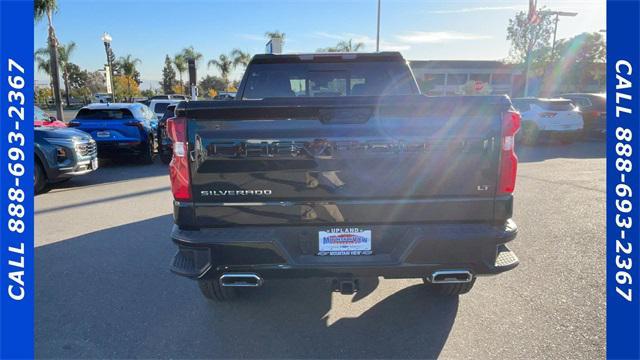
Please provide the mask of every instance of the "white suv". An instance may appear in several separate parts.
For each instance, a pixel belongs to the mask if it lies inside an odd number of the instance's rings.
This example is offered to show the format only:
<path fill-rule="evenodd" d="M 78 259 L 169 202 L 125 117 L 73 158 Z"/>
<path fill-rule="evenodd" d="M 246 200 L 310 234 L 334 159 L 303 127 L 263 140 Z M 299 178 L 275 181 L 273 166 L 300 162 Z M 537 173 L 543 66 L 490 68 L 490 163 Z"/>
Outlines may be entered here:
<path fill-rule="evenodd" d="M 152 99 L 149 104 L 149 108 L 155 113 L 159 121 L 162 118 L 168 106 L 171 105 L 176 104 L 185 100 L 179 99 Z"/>
<path fill-rule="evenodd" d="M 578 108 L 575 107 L 571 100 L 560 98 L 551 99 L 537 98 L 516 98 L 511 100 L 514 107 L 521 113 L 522 119 L 522 124 L 521 129 L 518 134 L 517 139 L 526 144 L 536 144 L 541 137 L 550 137 L 557 138 L 563 142 L 569 143 L 574 141 L 582 132 L 583 128 L 583 119 Z"/>

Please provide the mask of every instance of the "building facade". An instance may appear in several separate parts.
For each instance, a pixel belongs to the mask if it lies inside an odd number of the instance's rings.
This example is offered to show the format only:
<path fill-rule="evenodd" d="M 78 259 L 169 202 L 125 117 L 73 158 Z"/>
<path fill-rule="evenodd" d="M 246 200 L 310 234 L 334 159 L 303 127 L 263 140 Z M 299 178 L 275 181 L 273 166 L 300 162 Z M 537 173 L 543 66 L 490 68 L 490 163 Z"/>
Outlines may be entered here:
<path fill-rule="evenodd" d="M 425 94 L 432 95 L 450 95 L 459 94 L 464 85 L 471 81 L 488 86 L 490 94 L 506 94 L 510 96 L 521 96 L 524 86 L 523 72 L 520 66 L 496 61 L 428 60 L 409 61 L 418 83 Z"/>

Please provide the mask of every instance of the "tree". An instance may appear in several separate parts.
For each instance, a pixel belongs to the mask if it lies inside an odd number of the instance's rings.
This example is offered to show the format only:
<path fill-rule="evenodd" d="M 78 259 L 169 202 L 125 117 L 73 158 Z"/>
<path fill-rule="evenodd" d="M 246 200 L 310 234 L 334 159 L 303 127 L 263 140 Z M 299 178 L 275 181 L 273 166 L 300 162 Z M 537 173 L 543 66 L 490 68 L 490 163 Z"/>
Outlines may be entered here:
<path fill-rule="evenodd" d="M 284 32 L 281 32 L 277 30 L 273 31 L 269 31 L 265 32 L 265 36 L 270 39 L 277 38 L 283 39 L 282 40 L 283 44 L 284 43 L 286 35 Z"/>
<path fill-rule="evenodd" d="M 112 69 L 111 70 L 112 74 L 117 75 L 122 75 L 121 70 L 116 57 L 111 47 L 108 47 L 107 52 L 108 64 L 111 64 Z"/>
<path fill-rule="evenodd" d="M 546 64 L 547 56 L 543 56 L 546 52 L 545 48 L 549 47 L 553 31 L 553 25 L 552 16 L 548 15 L 542 15 L 545 9 L 543 8 L 538 12 L 540 20 L 535 23 L 530 23 L 528 19 L 527 14 L 523 11 L 518 12 L 515 17 L 509 20 L 509 24 L 507 28 L 507 40 L 511 41 L 511 47 L 510 56 L 511 60 L 517 63 L 526 63 L 525 76 L 526 82 L 529 77 L 529 67 L 532 65 L 537 68 L 542 68 Z M 525 84 L 525 94 L 527 91 Z M 535 53 L 536 57 L 531 56 Z"/>
<path fill-rule="evenodd" d="M 175 84 L 172 90 L 172 93 L 177 94 L 181 93 L 181 92 L 183 89 L 184 88 L 180 85 L 176 84 L 176 86 Z"/>
<path fill-rule="evenodd" d="M 92 93 L 88 86 L 89 76 L 89 72 L 81 69 L 77 64 L 69 63 L 67 67 L 68 75 L 68 79 L 70 91 L 71 95 L 75 97 L 83 97 L 84 103 L 88 103 L 90 97 Z"/>
<path fill-rule="evenodd" d="M 129 54 L 125 56 L 118 59 L 118 63 L 122 70 L 122 74 L 121 78 L 125 78 L 127 80 L 126 83 L 128 88 L 126 93 L 129 94 L 129 101 L 132 101 L 133 96 L 139 93 L 139 90 L 135 90 L 135 91 L 131 89 L 131 82 L 135 83 L 137 89 L 141 82 L 139 79 L 139 72 L 137 72 L 136 65 L 142 62 L 139 58 L 134 58 Z M 121 94 L 119 91 L 116 93 Z"/>
<path fill-rule="evenodd" d="M 193 46 L 189 46 L 189 47 L 183 49 L 181 53 L 186 63 L 186 67 L 188 70 L 188 66 L 189 60 L 193 60 L 195 63 L 196 69 L 198 64 L 203 57 L 203 55 L 195 50 Z M 193 79 L 194 83 L 197 79 Z"/>
<path fill-rule="evenodd" d="M 139 96 L 140 92 L 139 87 L 133 76 L 129 75 L 120 75 L 115 77 L 114 81 L 114 85 L 116 88 L 116 93 L 126 99 L 130 102 L 132 102 L 133 98 Z"/>
<path fill-rule="evenodd" d="M 151 89 L 147 89 L 140 92 L 143 97 L 150 98 L 155 95 L 154 91 Z"/>
<path fill-rule="evenodd" d="M 50 67 L 54 96 L 56 107 L 56 112 L 57 118 L 63 121 L 64 120 L 61 97 L 59 79 L 58 55 L 57 52 L 58 42 L 52 20 L 53 13 L 57 11 L 57 4 L 56 0 L 34 0 L 34 19 L 36 22 L 41 20 L 46 15 L 48 23 L 48 43 L 50 58 Z"/>
<path fill-rule="evenodd" d="M 248 65 L 251 59 L 251 55 L 247 52 L 243 52 L 242 50 L 236 48 L 232 50 L 231 55 L 233 63 L 233 67 L 236 68 L 241 65 L 244 69 Z"/>
<path fill-rule="evenodd" d="M 47 100 L 53 95 L 53 93 L 51 89 L 47 87 L 38 87 L 35 92 L 34 90 L 35 103 L 38 104 L 45 105 L 47 104 Z"/>
<path fill-rule="evenodd" d="M 162 87 L 165 94 L 171 94 L 173 87 L 176 83 L 176 73 L 173 67 L 172 61 L 168 54 L 165 58 L 165 65 L 162 72 L 163 74 Z"/>
<path fill-rule="evenodd" d="M 42 71 L 49 76 L 51 89 L 51 93 L 53 96 L 53 81 L 51 67 L 51 63 L 49 57 L 49 52 L 48 48 L 40 48 L 35 51 L 34 56 L 36 63 L 37 70 Z"/>
<path fill-rule="evenodd" d="M 183 49 L 181 53 L 186 61 L 190 60 L 194 60 L 197 64 L 203 57 L 203 55 L 195 50 L 193 46 L 189 46 L 189 47 Z"/>
<path fill-rule="evenodd" d="M 221 77 L 225 84 L 225 89 L 229 83 L 229 76 L 233 68 L 233 60 L 224 54 L 220 54 L 218 59 L 213 59 L 208 62 L 208 67 L 213 65 L 219 70 Z"/>
<path fill-rule="evenodd" d="M 179 86 L 178 88 L 174 88 L 174 92 L 179 93 L 184 94 L 184 85 L 182 77 L 182 75 L 187 69 L 187 62 L 183 55 L 184 54 L 177 54 L 174 56 L 173 63 L 178 71 L 179 81 Z M 175 89 L 179 89 L 180 90 L 176 92 Z"/>
<path fill-rule="evenodd" d="M 73 41 L 65 45 L 60 45 L 58 48 L 59 65 L 62 70 L 63 74 L 63 80 L 65 89 L 66 101 L 68 107 L 70 104 L 70 98 L 69 75 L 70 70 L 69 67 L 71 63 L 70 59 L 75 50 L 76 45 Z"/>
<path fill-rule="evenodd" d="M 339 41 L 335 47 L 330 47 L 316 50 L 319 52 L 356 52 L 364 48 L 365 44 L 361 42 L 354 43 L 352 38 L 346 41 Z"/>
<path fill-rule="evenodd" d="M 104 75 L 99 71 L 87 72 L 85 70 L 87 77 L 85 83 L 85 88 L 89 94 L 94 94 L 99 93 L 106 92 L 106 79 Z"/>
<path fill-rule="evenodd" d="M 207 75 L 201 79 L 198 85 L 199 89 L 199 93 L 204 94 L 211 94 L 211 90 L 215 90 L 217 95 L 217 92 L 225 90 L 226 84 L 224 80 L 219 77 L 215 76 Z"/>
<path fill-rule="evenodd" d="M 546 87 L 550 93 L 557 89 L 560 82 L 572 86 L 576 89 L 580 89 L 590 78 L 595 80 L 602 84 L 605 75 L 606 51 L 606 45 L 603 34 L 596 32 L 594 33 L 583 33 L 569 39 L 563 39 L 558 41 L 557 46 L 556 57 L 547 81 Z"/>
<path fill-rule="evenodd" d="M 79 66 L 73 63 L 69 63 L 67 66 L 69 87 L 71 89 L 77 89 L 84 88 L 88 79 L 88 74 L 86 70 L 82 70 Z"/>

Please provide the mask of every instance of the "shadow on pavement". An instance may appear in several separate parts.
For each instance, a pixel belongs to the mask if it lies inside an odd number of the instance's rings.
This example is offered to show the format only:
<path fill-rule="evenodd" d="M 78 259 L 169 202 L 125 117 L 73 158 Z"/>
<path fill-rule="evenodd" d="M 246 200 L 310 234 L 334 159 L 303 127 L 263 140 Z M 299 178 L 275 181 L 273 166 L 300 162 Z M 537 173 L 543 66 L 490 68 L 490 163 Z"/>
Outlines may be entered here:
<path fill-rule="evenodd" d="M 519 143 L 516 147 L 516 152 L 518 156 L 519 162 L 538 162 L 558 158 L 590 159 L 591 158 L 604 158 L 606 155 L 606 145 L 604 141 L 588 141 L 578 142 L 571 144 L 562 144 L 555 142 L 547 142 L 538 144 L 534 146 L 525 146 Z"/>
<path fill-rule="evenodd" d="M 52 184 L 48 186 L 47 191 L 62 192 L 72 190 L 78 187 L 87 187 L 128 181 L 150 177 L 161 176 L 166 176 L 167 186 L 169 186 L 168 165 L 162 164 L 157 157 L 153 164 L 145 165 L 130 159 L 100 159 L 99 167 L 97 170 L 86 175 L 76 176 L 64 182 Z"/>
<path fill-rule="evenodd" d="M 378 302 L 356 318 L 343 318 L 329 323 L 326 316 L 342 309 L 333 309 L 328 281 L 319 279 L 278 281 L 268 281 L 265 286 L 234 303 L 211 303 L 202 298 L 194 282 L 171 274 L 168 269 L 170 260 L 175 250 L 168 237 L 172 222 L 170 214 L 99 231 L 35 248 L 36 276 L 36 294 L 35 347 L 37 357 L 74 358 L 382 358 L 436 358 L 444 345 L 457 315 L 458 299 L 433 297 L 421 286 L 408 287 Z M 364 291 L 353 302 L 369 293 Z M 369 292 L 377 285 L 374 281 Z"/>

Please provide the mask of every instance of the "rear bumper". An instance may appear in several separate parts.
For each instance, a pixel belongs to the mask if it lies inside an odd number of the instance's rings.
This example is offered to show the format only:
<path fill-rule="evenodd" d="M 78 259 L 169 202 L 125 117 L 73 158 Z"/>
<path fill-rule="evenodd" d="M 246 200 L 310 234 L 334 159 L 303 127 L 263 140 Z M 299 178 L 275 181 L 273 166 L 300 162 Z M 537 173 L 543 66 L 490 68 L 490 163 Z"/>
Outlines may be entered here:
<path fill-rule="evenodd" d="M 540 136 L 549 138 L 554 139 L 554 138 L 563 139 L 574 139 L 580 136 L 583 132 L 582 128 L 578 129 L 560 130 L 544 130 L 540 131 Z"/>
<path fill-rule="evenodd" d="M 504 244 L 514 239 L 517 234 L 517 228 L 512 219 L 500 226 L 472 223 L 456 224 L 394 225 L 371 225 L 373 256 L 317 256 L 318 244 L 318 230 L 327 228 L 318 226 L 218 228 L 195 230 L 182 230 L 174 226 L 171 236 L 178 249 L 170 268 L 176 274 L 196 279 L 207 278 L 217 278 L 224 273 L 235 272 L 246 272 L 257 273 L 263 278 L 350 277 L 423 278 L 438 270 L 457 269 L 469 270 L 474 276 L 496 274 L 512 269 L 518 265 L 518 259 Z"/>
<path fill-rule="evenodd" d="M 110 153 L 124 152 L 139 151 L 145 143 L 140 140 L 109 140 L 107 141 L 97 141 L 98 151 L 99 154 Z"/>

